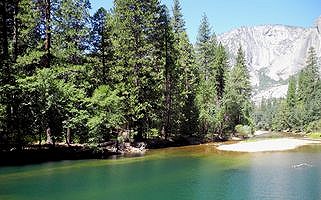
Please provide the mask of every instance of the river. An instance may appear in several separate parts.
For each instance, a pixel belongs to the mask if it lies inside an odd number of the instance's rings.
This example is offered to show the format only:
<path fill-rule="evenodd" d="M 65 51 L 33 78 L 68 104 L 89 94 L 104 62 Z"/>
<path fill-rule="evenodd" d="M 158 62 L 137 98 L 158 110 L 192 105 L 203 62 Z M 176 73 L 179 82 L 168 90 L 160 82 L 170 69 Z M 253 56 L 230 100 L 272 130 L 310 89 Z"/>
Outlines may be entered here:
<path fill-rule="evenodd" d="M 155 150 L 148 151 L 146 155 L 141 157 L 98 160 L 65 161 L 15 167 L 0 167 L 0 200 L 7 200 L 52 200 L 99 200 L 104 199 L 116 200 L 135 199 L 139 200 L 202 199 L 210 199 L 263 200 L 267 199 L 304 200 L 314 200 L 321 199 L 321 145 L 311 145 L 299 148 L 291 151 L 267 153 L 234 153 L 217 151 L 213 145 L 199 145 L 193 146 Z"/>

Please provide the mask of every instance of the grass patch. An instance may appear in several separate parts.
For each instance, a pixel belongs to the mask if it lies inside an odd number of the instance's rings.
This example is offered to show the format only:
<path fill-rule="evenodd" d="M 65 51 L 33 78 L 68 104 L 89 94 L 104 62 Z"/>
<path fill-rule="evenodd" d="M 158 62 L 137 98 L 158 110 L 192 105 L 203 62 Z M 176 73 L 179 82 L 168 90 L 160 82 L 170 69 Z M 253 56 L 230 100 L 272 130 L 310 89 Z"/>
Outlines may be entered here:
<path fill-rule="evenodd" d="M 312 139 L 321 139 L 321 132 L 314 132 L 307 135 L 307 136 Z"/>
<path fill-rule="evenodd" d="M 256 138 L 250 138 L 248 139 L 241 141 L 245 143 L 250 142 L 256 142 L 260 140 Z"/>

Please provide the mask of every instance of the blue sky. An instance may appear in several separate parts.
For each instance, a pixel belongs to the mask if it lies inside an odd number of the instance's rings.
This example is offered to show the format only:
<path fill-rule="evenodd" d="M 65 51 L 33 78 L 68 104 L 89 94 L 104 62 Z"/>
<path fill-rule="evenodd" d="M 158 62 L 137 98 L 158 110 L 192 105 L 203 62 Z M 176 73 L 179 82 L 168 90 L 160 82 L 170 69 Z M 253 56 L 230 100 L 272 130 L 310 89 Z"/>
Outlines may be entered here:
<path fill-rule="evenodd" d="M 314 22 L 321 13 L 321 0 L 181 0 L 182 10 L 186 24 L 187 31 L 192 42 L 195 42 L 198 29 L 201 18 L 204 12 L 208 17 L 213 30 L 217 34 L 219 34 L 241 26 L 249 26 L 267 24 L 280 24 L 307 27 L 313 26 Z M 92 8 L 92 13 L 100 7 L 108 9 L 112 8 L 113 4 L 113 0 L 91 0 Z M 173 0 L 161 0 L 171 11 Z"/>

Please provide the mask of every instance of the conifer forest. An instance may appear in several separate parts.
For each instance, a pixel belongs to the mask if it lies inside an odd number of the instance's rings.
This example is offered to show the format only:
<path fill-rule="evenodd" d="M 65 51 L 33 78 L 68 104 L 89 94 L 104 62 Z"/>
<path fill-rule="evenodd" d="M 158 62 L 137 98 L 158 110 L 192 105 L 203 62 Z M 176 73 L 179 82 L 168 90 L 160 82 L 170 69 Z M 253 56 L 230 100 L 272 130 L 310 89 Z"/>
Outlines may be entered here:
<path fill-rule="evenodd" d="M 89 11 L 91 7 L 89 0 L 1 0 L 0 5 L 0 150 L 21 149 L 30 145 L 53 145 L 60 143 L 98 144 L 114 141 L 121 143 L 125 141 L 144 141 L 156 139 L 166 141 L 185 141 L 196 140 L 201 142 L 226 140 L 233 136 L 251 133 L 256 129 L 301 132 L 317 131 L 321 129 L 321 92 L 320 67 L 313 48 L 309 49 L 306 67 L 298 74 L 290 78 L 287 96 L 283 99 L 264 99 L 257 105 L 250 99 L 253 93 L 245 53 L 241 45 L 235 58 L 231 57 L 224 45 L 217 41 L 215 33 L 205 13 L 200 23 L 196 43 L 192 44 L 189 39 L 179 1 L 175 0 L 172 8 L 168 8 L 158 0 L 115 0 L 112 10 L 101 8 L 91 15 Z"/>

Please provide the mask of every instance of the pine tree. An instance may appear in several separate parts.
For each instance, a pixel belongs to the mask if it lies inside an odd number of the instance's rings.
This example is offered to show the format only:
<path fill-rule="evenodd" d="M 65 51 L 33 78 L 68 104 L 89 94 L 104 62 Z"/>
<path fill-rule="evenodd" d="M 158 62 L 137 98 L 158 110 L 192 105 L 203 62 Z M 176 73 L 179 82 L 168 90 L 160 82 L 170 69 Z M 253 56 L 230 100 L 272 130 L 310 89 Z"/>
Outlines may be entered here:
<path fill-rule="evenodd" d="M 288 120 L 289 128 L 292 129 L 296 127 L 297 120 L 296 119 L 296 106 L 297 102 L 296 97 L 296 81 L 294 77 L 290 77 L 287 94 L 286 101 L 288 109 Z"/>
<path fill-rule="evenodd" d="M 316 88 L 317 83 L 320 78 L 317 65 L 317 60 L 314 48 L 312 46 L 308 51 L 308 55 L 306 63 L 306 67 L 300 72 L 299 77 L 298 96 L 299 100 L 301 100 L 304 102 L 308 102 L 313 94 Z"/>
<path fill-rule="evenodd" d="M 185 24 L 185 20 L 184 22 L 181 6 L 179 0 L 174 0 L 173 12 L 172 23 L 173 29 L 176 34 L 185 32 L 186 31 Z"/>
<path fill-rule="evenodd" d="M 180 130 L 181 135 L 185 135 L 189 136 L 197 132 L 198 126 L 198 111 L 195 100 L 198 81 L 198 74 L 197 67 L 195 61 L 194 50 L 188 39 L 187 33 L 185 31 L 179 34 L 178 44 L 176 45 L 178 54 L 177 63 L 177 68 L 176 72 L 178 75 L 177 86 L 178 92 L 178 101 L 175 105 L 179 106 L 176 113 L 179 123 L 176 128 Z"/>
<path fill-rule="evenodd" d="M 210 26 L 206 15 L 204 15 L 201 22 L 197 39 L 196 47 L 197 61 L 199 73 L 199 81 L 196 98 L 199 111 L 199 117 L 201 132 L 204 135 L 209 133 L 213 134 L 216 130 L 217 121 L 217 117 L 216 117 L 218 109 L 217 108 L 217 86 L 216 82 L 215 61 L 215 56 L 217 45 L 216 39 L 214 34 L 211 34 Z"/>
<path fill-rule="evenodd" d="M 162 15 L 163 19 L 161 20 L 165 22 L 163 28 L 165 35 L 164 34 L 165 47 L 164 52 L 165 50 L 165 63 L 164 70 L 165 86 L 164 95 L 165 99 L 164 103 L 165 107 L 163 116 L 163 120 L 162 133 L 165 137 L 166 140 L 169 135 L 173 134 L 173 125 L 174 125 L 173 121 L 175 120 L 174 116 L 177 109 L 173 109 L 173 105 L 177 104 L 177 95 L 178 89 L 177 84 L 178 86 L 177 80 L 178 80 L 176 72 L 176 67 L 175 63 L 177 54 L 175 49 L 173 45 L 174 45 L 174 37 L 172 29 L 170 25 L 169 17 L 166 7 L 162 11 Z"/>
<path fill-rule="evenodd" d="M 288 107 L 290 108 L 294 108 L 296 104 L 296 81 L 294 77 L 290 77 L 288 88 L 287 95 L 287 99 L 286 97 Z"/>
<path fill-rule="evenodd" d="M 196 48 L 197 57 L 200 74 L 206 81 L 209 77 L 211 60 L 213 59 L 213 56 L 211 51 L 213 50 L 210 46 L 211 44 L 215 44 L 215 42 L 210 43 L 211 37 L 211 31 L 210 24 L 209 24 L 207 16 L 204 14 L 200 25 L 197 37 Z"/>
<path fill-rule="evenodd" d="M 88 50 L 89 30 L 88 26 L 89 20 L 89 12 L 90 4 L 88 0 L 64 0 L 59 3 L 57 9 L 52 17 L 53 21 L 52 22 L 52 43 L 51 47 L 52 49 L 51 53 L 58 59 L 63 62 L 71 64 L 80 64 L 84 63 L 85 59 L 85 50 Z"/>
<path fill-rule="evenodd" d="M 172 90 L 173 96 L 172 116 L 173 126 L 172 130 L 174 130 L 176 135 L 180 134 L 182 136 L 189 136 L 197 132 L 197 121 L 198 117 L 197 110 L 195 103 L 196 90 L 197 72 L 195 61 L 194 50 L 192 45 L 189 40 L 186 32 L 185 23 L 179 1 L 175 0 L 173 8 L 173 16 L 171 20 L 171 24 L 173 31 L 173 37 L 174 41 L 172 54 L 172 56 L 174 52 L 175 67 L 172 72 L 173 84 Z"/>
<path fill-rule="evenodd" d="M 106 24 L 108 12 L 103 8 L 102 7 L 98 9 L 91 18 L 91 25 L 92 29 L 90 35 L 91 50 L 93 54 L 97 54 L 99 53 L 103 54 L 104 53 L 103 49 L 105 48 L 104 41 L 105 24 Z"/>
<path fill-rule="evenodd" d="M 278 104 L 277 111 L 272 121 L 272 129 L 278 131 L 282 131 L 288 129 L 289 129 L 289 120 L 288 122 L 289 116 L 289 111 L 286 100 L 282 99 Z"/>
<path fill-rule="evenodd" d="M 114 51 L 113 46 L 111 41 L 111 37 L 113 26 L 113 20 L 111 14 L 107 12 L 104 8 L 100 8 L 94 15 L 91 20 L 92 28 L 90 36 L 91 52 L 92 58 L 94 58 L 94 68 L 96 80 L 96 84 L 107 84 L 110 79 L 109 74 L 109 70 L 110 66 L 114 64 Z"/>
<path fill-rule="evenodd" d="M 152 0 L 147 5 L 144 1 L 122 0 L 116 0 L 114 10 L 115 16 L 115 27 L 113 40 L 113 44 L 116 50 L 115 54 L 117 62 L 111 70 L 117 75 L 118 87 L 123 87 L 122 94 L 124 97 L 125 116 L 128 129 L 135 129 L 138 133 L 136 138 L 140 139 L 152 128 L 156 128 L 160 129 L 164 116 L 162 108 L 165 101 L 163 93 L 165 85 L 165 79 L 164 74 L 165 64 L 169 68 L 167 60 L 166 51 L 168 46 L 166 36 L 168 36 L 166 15 L 158 0 Z"/>
<path fill-rule="evenodd" d="M 248 125 L 253 125 L 253 121 L 251 115 L 252 106 L 250 98 L 251 96 L 251 91 L 250 78 L 248 70 L 245 63 L 245 59 L 243 51 L 241 47 L 240 47 L 237 54 L 236 63 L 230 73 L 228 77 L 224 97 L 224 110 L 227 123 L 225 126 L 229 131 L 234 130 L 234 127 L 239 124 Z"/>
<path fill-rule="evenodd" d="M 223 97 L 223 95 L 225 87 L 226 78 L 226 74 L 228 70 L 228 57 L 226 52 L 225 49 L 221 43 L 220 43 L 216 49 L 215 56 L 214 66 L 216 85 L 216 90 L 218 101 L 220 101 Z"/>
<path fill-rule="evenodd" d="M 299 75 L 298 88 L 298 104 L 300 105 L 300 109 L 302 113 L 300 114 L 300 118 L 298 119 L 301 123 L 299 125 L 300 129 L 301 129 L 308 124 L 313 121 L 318 120 L 321 112 L 320 100 L 319 100 L 317 95 L 320 82 L 320 78 L 317 60 L 314 48 L 311 47 L 308 51 L 308 54 L 306 63 L 306 67 L 301 71 Z"/>

